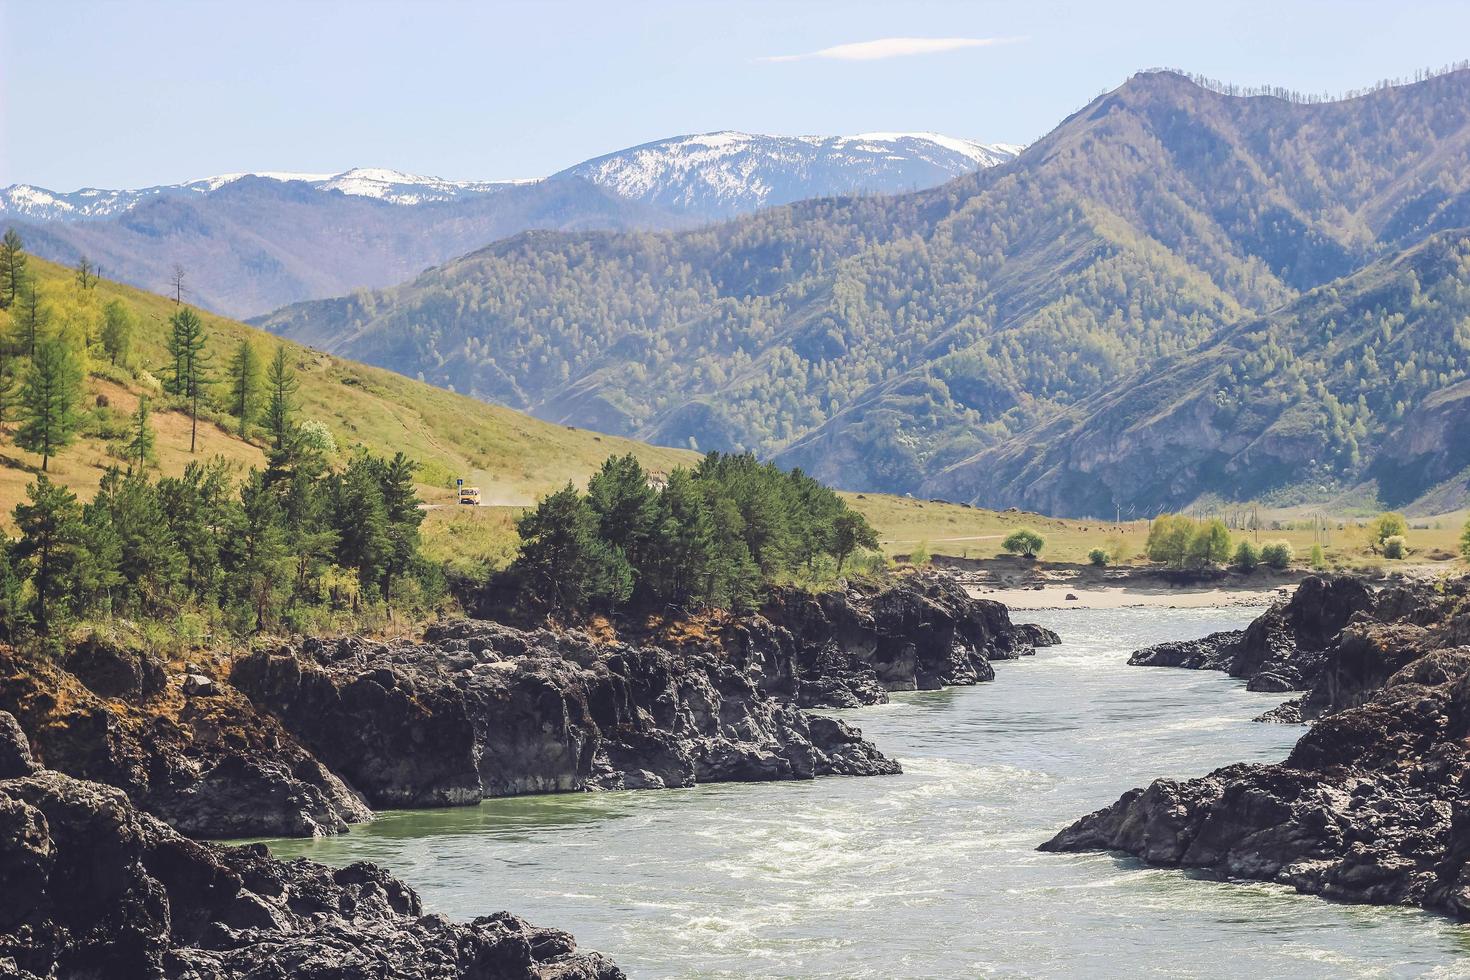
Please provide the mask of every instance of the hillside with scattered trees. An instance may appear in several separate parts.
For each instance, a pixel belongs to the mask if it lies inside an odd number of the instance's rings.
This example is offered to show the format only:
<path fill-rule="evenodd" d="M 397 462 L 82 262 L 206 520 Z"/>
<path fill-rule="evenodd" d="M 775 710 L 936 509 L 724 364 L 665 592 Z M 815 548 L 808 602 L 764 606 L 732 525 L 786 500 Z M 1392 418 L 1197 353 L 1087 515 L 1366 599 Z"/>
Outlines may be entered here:
<path fill-rule="evenodd" d="M 1067 415 L 1075 406 L 1218 335 L 1470 221 L 1470 72 L 1461 70 L 1339 101 L 1232 95 L 1171 72 L 1144 73 L 1090 103 L 1012 162 L 915 195 L 806 202 L 694 231 L 665 234 L 525 234 L 433 269 L 402 287 L 285 308 L 262 322 L 273 331 L 560 422 L 593 425 L 667 445 L 759 453 L 843 487 L 919 493 L 945 469 Z M 997 506 L 1014 500 L 945 477 L 952 496 Z M 1142 494 L 1126 503 L 1157 509 L 1167 501 Z M 1209 478 L 1181 493 L 1214 490 Z"/>

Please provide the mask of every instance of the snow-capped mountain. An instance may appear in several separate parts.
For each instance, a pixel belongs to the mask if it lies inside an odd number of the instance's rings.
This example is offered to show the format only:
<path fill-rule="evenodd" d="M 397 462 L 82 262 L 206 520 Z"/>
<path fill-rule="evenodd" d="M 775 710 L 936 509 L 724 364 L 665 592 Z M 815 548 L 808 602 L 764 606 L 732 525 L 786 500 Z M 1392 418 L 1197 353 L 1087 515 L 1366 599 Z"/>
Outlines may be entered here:
<path fill-rule="evenodd" d="M 859 193 L 884 194 L 925 188 L 1013 158 L 1020 148 L 925 133 L 874 133 L 843 137 L 785 137 L 723 132 L 667 139 L 602 156 L 547 177 L 524 180 L 451 180 L 376 168 L 359 168 L 335 174 L 276 171 L 229 173 L 180 183 L 125 190 L 88 188 L 63 193 L 23 183 L 0 189 L 0 227 L 13 224 L 35 255 L 72 265 L 84 255 L 118 279 L 146 289 L 162 290 L 175 263 L 189 269 L 196 303 L 222 313 L 255 316 L 294 302 L 396 284 L 429 267 L 528 229 L 574 232 L 680 229 L 806 198 Z"/>
<path fill-rule="evenodd" d="M 929 187 L 980 168 L 998 165 L 1015 157 L 1022 148 L 1011 144 L 990 144 L 932 133 L 869 133 L 852 136 L 776 136 L 725 131 L 664 139 L 594 158 L 555 175 L 582 177 L 625 197 L 714 219 L 802 199 L 857 193 L 894 193 Z"/>
<path fill-rule="evenodd" d="M 419 176 L 382 168 L 356 168 L 335 175 L 281 171 L 242 172 L 212 176 L 176 184 L 117 190 L 86 188 L 70 192 L 58 192 L 28 184 L 18 184 L 0 189 L 0 214 L 36 221 L 74 221 L 103 219 L 126 213 L 147 199 L 173 195 L 208 194 L 249 176 L 285 183 L 298 181 L 318 190 L 377 199 L 400 205 L 414 205 L 481 195 L 536 180 L 453 181 L 437 177 Z"/>

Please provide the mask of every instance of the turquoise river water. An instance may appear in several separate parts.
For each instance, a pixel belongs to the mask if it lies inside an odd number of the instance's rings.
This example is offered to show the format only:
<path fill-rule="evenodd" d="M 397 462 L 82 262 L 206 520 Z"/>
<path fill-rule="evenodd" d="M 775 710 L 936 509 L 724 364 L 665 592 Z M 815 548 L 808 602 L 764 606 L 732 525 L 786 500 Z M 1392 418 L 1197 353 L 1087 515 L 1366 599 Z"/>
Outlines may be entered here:
<path fill-rule="evenodd" d="M 895 695 L 891 704 L 840 713 L 904 766 L 902 776 L 771 784 L 724 784 L 685 790 L 544 796 L 493 800 L 472 808 L 389 813 L 341 838 L 270 841 L 275 853 L 341 864 L 364 858 L 384 865 L 419 890 L 429 908 L 461 919 L 506 908 L 534 922 L 571 930 L 581 946 L 609 953 L 631 977 L 806 977 L 1131 976 L 1222 977 L 1470 976 L 1470 929 L 1424 913 L 1329 903 L 1270 885 L 1224 883 L 1107 854 L 1051 855 L 1034 850 L 1061 826 L 1157 776 L 1195 776 L 1227 762 L 1281 760 L 1302 729 L 1248 720 L 1278 702 L 1218 673 L 1126 667 L 1127 654 L 1140 646 L 1244 625 L 1259 609 L 1171 610 L 1154 608 L 1017 614 L 1057 629 L 1065 643 L 1022 661 L 997 664 L 997 682 L 969 688 Z"/>

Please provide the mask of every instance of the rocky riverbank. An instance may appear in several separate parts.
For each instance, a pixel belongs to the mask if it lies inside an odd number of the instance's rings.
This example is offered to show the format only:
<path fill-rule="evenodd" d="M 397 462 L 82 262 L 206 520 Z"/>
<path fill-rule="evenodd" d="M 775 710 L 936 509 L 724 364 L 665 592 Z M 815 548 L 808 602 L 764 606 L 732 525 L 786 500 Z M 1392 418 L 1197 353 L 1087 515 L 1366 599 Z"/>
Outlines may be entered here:
<path fill-rule="evenodd" d="M 15 718 L 0 711 L 0 902 L 0 975 L 25 980 L 56 977 L 169 978 L 188 980 L 270 977 L 387 977 L 428 980 L 468 977 L 512 980 L 615 980 L 624 974 L 600 954 L 579 952 L 568 933 L 534 927 L 505 912 L 458 924 L 424 912 L 416 892 L 381 869 L 365 862 L 334 870 L 306 860 L 276 862 L 263 846 L 227 847 L 196 843 L 134 806 L 121 790 L 35 767 Z"/>
<path fill-rule="evenodd" d="M 1048 630 L 1012 624 L 1003 605 L 970 597 L 946 577 L 933 575 L 815 595 L 782 589 L 755 615 L 711 620 L 623 642 L 570 629 L 522 629 L 474 619 L 436 624 L 415 641 L 313 640 L 237 656 L 166 664 L 148 654 L 90 641 L 53 664 L 0 649 L 0 709 L 14 713 L 46 767 L 117 787 L 139 808 L 196 837 L 293 836 L 335 833 L 371 816 L 371 808 L 467 805 L 492 796 L 538 792 L 677 787 L 712 781 L 749 781 L 895 773 L 899 767 L 846 723 L 804 709 L 876 703 L 890 692 L 992 680 L 991 660 L 1020 656 L 1057 639 Z"/>
<path fill-rule="evenodd" d="M 1155 864 L 1207 869 L 1225 876 L 1271 881 L 1339 900 L 1420 906 L 1470 920 L 1470 646 L 1470 610 L 1465 602 L 1470 580 L 1370 594 L 1345 581 L 1308 580 L 1289 604 L 1273 609 L 1241 633 L 1191 648 L 1176 644 L 1144 652 L 1152 663 L 1177 658 L 1180 665 L 1229 670 L 1235 676 L 1289 678 L 1295 689 L 1309 689 L 1289 711 L 1318 719 L 1281 764 L 1228 766 L 1199 779 L 1157 781 L 1066 827 L 1042 847 L 1043 851 L 1121 850 Z"/>

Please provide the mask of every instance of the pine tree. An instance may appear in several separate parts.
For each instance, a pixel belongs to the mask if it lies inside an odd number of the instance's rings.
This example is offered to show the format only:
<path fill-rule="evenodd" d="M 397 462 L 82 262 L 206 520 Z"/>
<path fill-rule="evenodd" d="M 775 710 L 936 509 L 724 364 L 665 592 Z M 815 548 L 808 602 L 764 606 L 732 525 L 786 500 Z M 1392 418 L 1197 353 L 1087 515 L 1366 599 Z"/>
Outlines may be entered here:
<path fill-rule="evenodd" d="M 150 420 L 150 409 L 147 397 L 141 396 L 137 408 L 131 417 L 129 438 L 126 447 L 130 473 L 136 468 L 137 473 L 143 473 L 153 457 L 156 439 Z"/>
<path fill-rule="evenodd" d="M 173 378 L 169 391 L 188 400 L 190 406 L 191 430 L 190 452 L 195 453 L 197 442 L 197 427 L 199 404 L 203 389 L 210 381 L 208 371 L 207 338 L 202 319 L 191 308 L 182 308 L 169 319 L 172 328 L 168 346 L 173 366 Z"/>
<path fill-rule="evenodd" d="M 392 583 L 407 572 L 418 553 L 420 538 L 420 527 L 425 517 L 414 483 L 414 476 L 417 466 L 401 452 L 397 452 L 391 460 L 379 461 L 379 480 L 383 495 L 389 544 L 388 557 L 385 563 L 382 588 L 383 599 L 388 600 L 391 596 Z"/>
<path fill-rule="evenodd" d="M 654 534 L 650 547 L 653 586 L 656 596 L 664 602 L 681 605 L 698 596 L 705 581 L 711 556 L 713 529 L 705 498 L 687 470 L 679 468 L 670 473 L 665 488 L 658 495 Z"/>
<path fill-rule="evenodd" d="M 19 365 L 14 351 L 7 337 L 0 337 L 0 425 L 11 419 L 17 403 L 17 376 Z"/>
<path fill-rule="evenodd" d="M 599 539 L 597 513 L 569 482 L 566 487 L 542 499 L 535 508 L 522 514 L 516 526 L 522 541 L 515 566 L 532 598 L 558 610 L 579 611 L 598 601 L 614 605 L 627 599 L 633 588 L 631 569 L 623 556 Z"/>
<path fill-rule="evenodd" d="M 42 454 L 42 471 L 47 471 L 49 459 L 58 450 L 70 444 L 80 420 L 78 406 L 82 391 L 82 371 L 75 355 L 65 343 L 58 339 L 50 338 L 42 341 L 37 347 L 21 392 L 21 409 L 22 423 L 15 440 L 20 447 Z"/>
<path fill-rule="evenodd" d="M 630 453 L 620 457 L 609 457 L 588 483 L 588 502 L 597 515 L 599 537 L 610 546 L 620 550 L 634 569 L 641 568 L 649 542 L 653 534 L 657 510 L 657 496 L 649 484 L 648 475 L 636 458 Z"/>
<path fill-rule="evenodd" d="M 230 388 L 231 411 L 239 419 L 239 434 L 245 436 L 249 422 L 255 416 L 260 381 L 260 368 L 259 357 L 254 346 L 249 339 L 242 339 L 233 354 L 228 369 L 228 376 Z"/>
<path fill-rule="evenodd" d="M 321 576 L 337 551 L 338 534 L 330 519 L 327 495 L 322 489 L 319 474 L 299 465 L 291 471 L 281 492 L 287 547 L 296 560 L 293 593 L 298 599 L 312 600 L 319 591 Z"/>
<path fill-rule="evenodd" d="M 380 592 L 392 555 L 392 548 L 387 507 L 374 460 L 364 454 L 355 457 L 333 483 L 333 524 L 338 533 L 337 564 L 357 570 L 360 587 L 365 592 L 369 589 Z"/>
<path fill-rule="evenodd" d="M 253 613 L 257 632 L 263 631 L 291 581 L 291 563 L 282 522 L 282 514 L 276 495 L 259 471 L 252 471 L 241 490 L 238 524 L 231 537 L 227 557 L 229 575 L 241 597 L 248 602 Z"/>
<path fill-rule="evenodd" d="M 75 279 L 79 287 L 84 291 L 94 289 L 99 280 L 98 272 L 95 266 L 86 256 L 81 256 L 75 271 Z"/>
<path fill-rule="evenodd" d="M 299 383 L 289 365 L 286 348 L 284 344 L 277 346 L 267 372 L 267 392 L 266 425 L 271 435 L 273 451 L 277 454 L 287 454 L 291 448 L 296 405 L 295 398 Z"/>
<path fill-rule="evenodd" d="M 832 521 L 829 550 L 837 562 L 837 572 L 840 576 L 846 560 L 859 548 L 872 550 L 879 548 L 879 541 L 876 533 L 863 516 L 849 509 L 845 509 Z"/>
<path fill-rule="evenodd" d="M 18 308 L 19 314 L 16 318 L 21 350 L 27 357 L 34 358 L 38 347 L 50 318 L 50 310 L 42 304 L 42 296 L 35 282 L 28 278 L 23 280 L 18 287 L 19 304 Z"/>
<path fill-rule="evenodd" d="M 157 492 L 176 546 L 183 557 L 184 586 L 195 596 L 206 601 L 214 596 L 219 576 L 222 546 L 231 532 L 237 506 L 232 500 L 227 462 L 219 456 L 206 463 L 192 461 L 186 465 L 181 477 L 158 480 Z"/>
<path fill-rule="evenodd" d="M 29 503 L 17 504 L 13 516 L 21 536 L 12 549 L 12 558 L 27 564 L 32 587 L 31 614 L 39 633 L 46 638 L 55 619 L 67 609 L 71 573 L 81 553 L 83 532 L 81 509 L 74 494 L 64 487 L 53 484 L 44 474 L 26 488 Z"/>
<path fill-rule="evenodd" d="M 111 364 L 116 365 L 121 361 L 126 365 L 131 348 L 134 323 L 132 315 L 127 306 L 118 300 L 111 300 L 104 309 L 104 322 L 101 333 L 102 344 Z"/>
<path fill-rule="evenodd" d="M 9 228 L 0 240 L 0 308 L 9 308 L 19 299 L 26 276 L 27 256 L 23 249 L 22 240 L 14 228 Z"/>
<path fill-rule="evenodd" d="M 16 560 L 11 556 L 16 544 L 11 541 L 0 538 L 0 639 L 14 644 L 30 627 L 32 622 L 30 610 L 26 601 L 24 577 L 16 567 Z"/>
<path fill-rule="evenodd" d="M 125 583 L 120 568 L 122 546 L 112 519 L 112 511 L 107 498 L 114 493 L 121 478 L 114 466 L 106 472 L 100 485 L 98 498 L 82 506 L 81 545 L 70 573 L 70 595 L 77 611 L 84 614 L 97 608 L 105 615 L 111 615 L 114 608 L 115 592 Z"/>
<path fill-rule="evenodd" d="M 172 591 L 180 579 L 183 556 L 173 537 L 158 491 L 142 473 L 131 472 L 121 478 L 114 469 L 104 476 L 95 502 L 107 507 L 113 532 L 118 542 L 117 568 L 127 588 L 118 590 L 122 605 L 146 611 L 157 609 Z"/>

